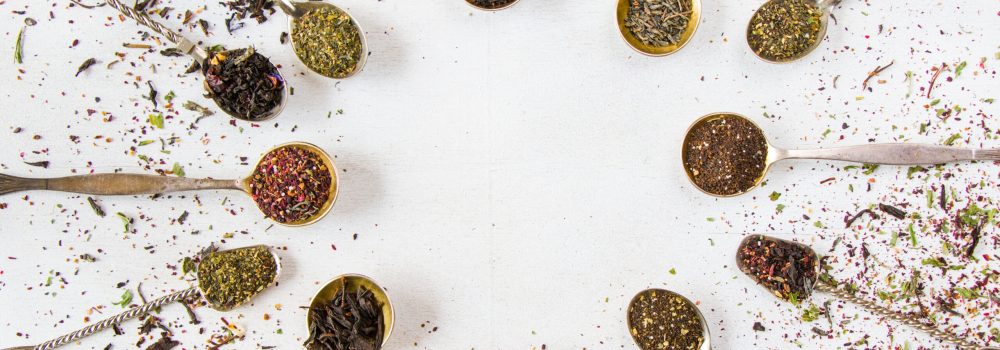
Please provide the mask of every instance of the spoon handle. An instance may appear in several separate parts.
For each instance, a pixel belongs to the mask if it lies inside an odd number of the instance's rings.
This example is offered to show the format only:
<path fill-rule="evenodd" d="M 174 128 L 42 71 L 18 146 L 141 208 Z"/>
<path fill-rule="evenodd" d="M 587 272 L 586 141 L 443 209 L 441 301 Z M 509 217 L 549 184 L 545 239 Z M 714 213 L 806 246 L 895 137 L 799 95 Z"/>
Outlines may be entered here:
<path fill-rule="evenodd" d="M 900 143 L 891 143 L 889 144 L 873 144 L 823 149 L 801 150 L 786 150 L 784 155 L 778 155 L 785 159 L 823 159 L 875 164 L 898 165 L 932 165 L 959 161 L 980 160 L 1000 160 L 1000 149 L 985 150 L 981 149 L 967 149 L 944 146 Z"/>
<path fill-rule="evenodd" d="M 122 3 L 120 0 L 105 0 L 108 5 L 116 9 L 124 15 L 148 27 L 157 33 L 161 34 L 173 43 L 177 44 L 177 49 L 196 58 L 200 62 L 204 61 L 207 57 L 207 53 L 196 44 L 160 24 L 141 11 L 138 11 L 131 7 Z"/>
<path fill-rule="evenodd" d="M 288 15 L 294 18 L 301 17 L 303 13 L 302 9 L 298 7 L 295 3 L 289 0 L 279 0 L 275 2 L 281 10 Z"/>
<path fill-rule="evenodd" d="M 199 295 L 199 291 L 193 287 L 188 289 L 172 293 L 154 300 L 143 305 L 135 307 L 119 314 L 96 323 L 76 331 L 34 346 L 17 347 L 4 350 L 50 350 L 76 341 L 126 321 L 148 313 L 152 310 L 167 304 Z"/>
<path fill-rule="evenodd" d="M 948 332 L 939 329 L 933 325 L 921 321 L 915 318 L 903 315 L 899 313 L 858 297 L 838 287 L 829 284 L 821 281 L 815 285 L 815 290 L 831 294 L 836 297 L 862 307 L 873 313 L 882 317 L 888 318 L 924 332 L 942 341 L 948 342 L 956 345 L 962 350 L 995 350 L 999 348 L 987 347 L 983 347 L 958 337 Z"/>
<path fill-rule="evenodd" d="M 243 190 L 240 181 L 234 180 L 194 179 L 153 175 L 129 174 L 105 174 L 83 175 L 55 178 L 23 178 L 0 174 L 0 195 L 15 192 L 31 190 L 45 190 L 98 195 L 128 195 L 157 194 L 182 191 L 217 189 L 226 189 Z"/>

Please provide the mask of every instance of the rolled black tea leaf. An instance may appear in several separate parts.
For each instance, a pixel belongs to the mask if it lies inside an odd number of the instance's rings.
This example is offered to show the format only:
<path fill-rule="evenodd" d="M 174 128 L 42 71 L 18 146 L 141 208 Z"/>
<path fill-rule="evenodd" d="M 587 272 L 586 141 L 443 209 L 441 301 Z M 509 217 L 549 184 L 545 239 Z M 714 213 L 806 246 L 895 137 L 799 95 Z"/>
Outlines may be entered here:
<path fill-rule="evenodd" d="M 382 306 L 376 299 L 371 290 L 362 287 L 356 292 L 347 292 L 346 288 L 341 288 L 335 297 L 327 304 L 310 308 L 309 325 L 310 335 L 304 345 L 311 350 L 377 350 L 381 348 L 384 332 L 384 315 L 382 311 Z"/>
<path fill-rule="evenodd" d="M 285 82 L 274 65 L 265 57 L 251 47 L 246 49 L 240 49 L 216 53 L 208 59 L 204 65 L 205 83 L 209 94 L 218 104 L 221 108 L 234 117 L 251 121 L 266 119 L 275 113 L 277 108 L 282 102 Z"/>

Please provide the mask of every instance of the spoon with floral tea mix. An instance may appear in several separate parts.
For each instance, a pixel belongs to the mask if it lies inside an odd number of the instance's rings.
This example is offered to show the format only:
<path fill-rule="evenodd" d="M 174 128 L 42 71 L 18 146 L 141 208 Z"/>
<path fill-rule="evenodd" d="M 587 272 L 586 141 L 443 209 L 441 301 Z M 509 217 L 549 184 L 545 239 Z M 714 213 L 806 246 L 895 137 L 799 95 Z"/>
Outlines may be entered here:
<path fill-rule="evenodd" d="M 826 36 L 830 9 L 842 0 L 769 0 L 760 7 L 751 18 L 747 27 L 746 38 L 752 52 L 761 59 L 773 63 L 789 63 L 800 59 L 806 56 L 817 48 Z"/>
<path fill-rule="evenodd" d="M 658 350 L 665 349 L 662 344 L 670 344 L 669 349 L 680 350 L 711 350 L 711 338 L 708 325 L 700 311 L 695 304 L 688 299 L 672 291 L 661 289 L 647 289 L 637 294 L 629 303 L 627 314 L 627 326 L 632 337 L 641 350 Z"/>
<path fill-rule="evenodd" d="M 287 101 L 289 87 L 277 67 L 252 47 L 248 48 L 209 53 L 196 44 L 150 18 L 147 14 L 124 4 L 119 0 L 106 0 L 107 4 L 132 19 L 160 34 L 175 44 L 178 50 L 193 57 L 200 66 L 205 79 L 204 87 L 207 93 L 221 110 L 236 119 L 254 122 L 264 121 L 275 117 L 283 111 Z"/>
<path fill-rule="evenodd" d="M 358 22 L 344 10 L 330 3 L 323 1 L 294 2 L 289 0 L 279 0 L 276 5 L 289 16 L 289 32 L 292 46 L 297 58 L 308 68 L 323 76 L 335 79 L 344 79 L 352 76 L 361 71 L 367 60 L 367 46 L 364 32 Z"/>
<path fill-rule="evenodd" d="M 26 190 L 46 190 L 97 195 L 132 195 L 155 194 L 184 191 L 221 189 L 242 191 L 251 197 L 266 217 L 282 225 L 295 227 L 312 224 L 323 218 L 331 209 L 338 195 L 338 178 L 332 158 L 317 146 L 302 142 L 281 144 L 262 155 L 250 177 L 237 180 L 200 179 L 139 174 L 93 174 L 54 178 L 22 178 L 0 174 L 0 195 Z"/>
<path fill-rule="evenodd" d="M 713 113 L 700 118 L 694 122 L 688 130 L 682 145 L 682 164 L 689 180 L 702 192 L 716 197 L 731 197 L 743 194 L 759 186 L 772 165 L 785 159 L 817 159 L 891 165 L 929 165 L 963 161 L 1000 161 L 1000 149 L 967 149 L 945 146 L 901 143 L 871 144 L 822 149 L 796 150 L 779 148 L 769 143 L 759 126 L 746 117 L 733 113 Z"/>
<path fill-rule="evenodd" d="M 830 294 L 842 300 L 850 302 L 882 317 L 894 320 L 926 333 L 941 341 L 952 343 L 963 350 L 1000 350 L 995 347 L 983 347 L 954 335 L 916 318 L 893 311 L 875 303 L 861 298 L 838 286 L 836 282 L 829 278 L 821 278 L 820 273 L 820 260 L 813 249 L 803 244 L 762 235 L 749 235 L 741 242 L 736 255 L 737 265 L 742 272 L 782 300 L 795 300 L 802 301 L 808 299 L 814 291 Z"/>
<path fill-rule="evenodd" d="M 26 346 L 10 348 L 3 350 L 49 350 L 69 344 L 129 320 L 139 317 L 170 303 L 201 297 L 210 308 L 221 311 L 230 311 L 247 302 L 269 287 L 276 285 L 281 268 L 280 260 L 270 247 L 260 245 L 223 251 L 203 253 L 201 261 L 197 266 L 197 286 L 166 295 L 76 331 L 34 346 Z"/>

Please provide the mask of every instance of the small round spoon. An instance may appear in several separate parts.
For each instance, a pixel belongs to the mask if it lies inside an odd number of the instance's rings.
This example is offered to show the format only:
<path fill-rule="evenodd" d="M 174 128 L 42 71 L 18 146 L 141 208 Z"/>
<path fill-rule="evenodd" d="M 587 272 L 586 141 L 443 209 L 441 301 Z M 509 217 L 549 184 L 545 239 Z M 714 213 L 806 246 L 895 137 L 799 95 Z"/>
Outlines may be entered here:
<path fill-rule="evenodd" d="M 735 194 L 723 195 L 712 193 L 698 186 L 694 179 L 694 173 L 687 165 L 687 146 L 693 129 L 707 122 L 728 116 L 732 116 L 744 119 L 753 124 L 755 128 L 760 129 L 753 121 L 739 114 L 725 112 L 709 114 L 698 119 L 689 127 L 682 145 L 682 165 L 689 180 L 700 190 L 709 195 L 719 197 L 734 197 L 748 192 L 762 183 L 766 174 L 776 162 L 789 159 L 816 159 L 887 165 L 931 165 L 963 161 L 1000 161 L 1000 149 L 967 149 L 944 146 L 921 144 L 894 143 L 861 145 L 821 149 L 802 150 L 782 149 L 768 142 L 765 164 L 763 170 L 753 186 Z"/>
<path fill-rule="evenodd" d="M 769 4 L 787 0 L 770 0 L 761 5 L 748 22 L 746 33 L 746 41 L 750 47 L 751 51 L 760 59 L 771 63 L 790 63 L 801 59 L 807 56 L 817 48 L 826 37 L 830 14 L 830 9 L 841 2 L 843 0 L 818 0 L 817 7 L 822 13 L 820 21 L 820 29 L 817 35 L 816 41 L 807 49 L 791 58 L 785 59 L 779 59 L 775 57 L 770 57 L 762 54 L 760 48 L 754 47 L 750 42 L 750 37 L 753 30 L 753 20 L 762 9 Z"/>
<path fill-rule="evenodd" d="M 941 341 L 952 343 L 962 350 L 1000 350 L 996 347 L 983 347 L 974 343 L 958 337 L 948 332 L 939 329 L 932 324 L 926 323 L 911 316 L 902 314 L 891 310 L 870 301 L 862 299 L 837 286 L 834 282 L 829 281 L 819 278 L 814 281 L 808 281 L 804 287 L 808 294 L 800 297 L 799 301 L 809 297 L 812 291 L 816 291 L 830 294 L 840 299 L 854 304 L 882 317 L 891 319 L 926 333 Z M 774 242 L 783 246 L 785 250 L 795 249 L 802 253 L 813 257 L 811 266 L 816 276 L 820 275 L 820 267 L 819 260 L 814 250 L 804 244 L 762 235 L 749 235 L 738 245 L 741 252 L 746 245 L 756 242 Z M 737 265 L 739 269 L 757 283 L 762 284 L 756 275 L 750 272 L 750 268 L 746 266 L 741 259 L 737 258 Z M 785 299 L 782 295 L 783 291 L 776 291 L 768 289 L 775 294 L 780 298 Z M 737 257 L 741 256 L 738 252 Z"/>
<path fill-rule="evenodd" d="M 314 69 L 303 61 L 298 52 L 295 52 L 297 59 L 305 66 L 316 73 L 329 78 L 336 79 L 345 79 L 354 76 L 363 69 L 366 64 L 368 56 L 368 50 L 365 32 L 358 22 L 346 11 L 330 3 L 323 1 L 315 1 L 295 2 L 288 0 L 278 0 L 276 3 L 285 14 L 289 16 L 288 25 L 288 33 L 294 33 L 294 28 L 295 20 L 314 10 L 326 8 L 335 9 L 346 14 L 351 17 L 351 23 L 356 27 L 360 37 L 361 51 L 361 56 L 356 65 L 353 71 L 345 76 L 339 77 L 330 76 Z M 295 35 L 289 36 L 294 52 L 295 42 Z"/>
<path fill-rule="evenodd" d="M 317 292 L 312 299 L 307 316 L 307 329 L 312 329 L 312 324 L 312 308 L 320 307 L 328 304 L 335 299 L 339 292 L 346 289 L 347 292 L 358 292 L 363 288 L 372 292 L 373 296 L 377 303 L 381 304 L 381 310 L 383 317 L 383 333 L 381 345 L 384 346 L 390 337 L 393 329 L 395 319 L 394 310 L 388 295 L 386 291 L 373 280 L 367 276 L 356 274 L 345 274 L 336 277 L 328 282 L 320 289 Z M 306 350 L 312 350 L 310 347 L 306 346 Z"/>
<path fill-rule="evenodd" d="M 9 348 L 3 350 L 49 350 L 78 341 L 84 338 L 124 322 L 149 313 L 163 306 L 177 301 L 181 301 L 196 297 L 204 300 L 208 307 L 221 311 L 228 311 L 248 302 L 250 300 L 245 300 L 238 304 L 231 307 L 223 307 L 213 304 L 203 297 L 206 295 L 199 285 L 160 297 L 142 305 L 132 308 L 117 315 L 92 324 L 89 326 L 76 331 L 34 346 L 25 346 Z M 281 269 L 280 259 L 271 248 L 267 248 L 273 257 L 277 267 L 274 279 L 269 283 L 268 287 L 276 285 Z M 245 249 L 256 249 L 264 246 L 253 246 L 217 252 L 210 254 L 233 254 Z M 198 278 L 202 277 L 199 271 Z M 255 298 L 255 295 L 247 299 Z"/>
<path fill-rule="evenodd" d="M 236 180 L 199 179 L 138 174 L 97 174 L 81 175 L 57 178 L 22 178 L 0 174 L 0 195 L 21 191 L 36 190 L 46 190 L 97 195 L 131 195 L 160 194 L 172 192 L 221 189 L 228 190 L 239 190 L 251 196 L 250 182 L 253 172 L 247 178 Z M 331 157 L 317 146 L 302 142 L 294 142 L 280 145 L 263 154 L 258 161 L 258 166 L 267 154 L 284 147 L 297 147 L 316 153 L 330 172 L 331 180 L 331 189 L 326 203 L 313 215 L 301 221 L 284 223 L 274 221 L 285 226 L 296 227 L 308 225 L 318 221 L 328 214 L 336 200 L 339 191 L 337 171 Z"/>
<path fill-rule="evenodd" d="M 160 34 L 176 45 L 178 50 L 193 57 L 202 67 L 206 66 L 208 58 L 208 53 L 202 48 L 193 42 L 160 24 L 152 19 L 146 14 L 122 3 L 120 0 L 106 0 L 107 4 L 116 9 L 124 15 L 150 28 L 155 32 Z M 289 93 L 289 86 L 278 68 L 274 67 L 278 74 L 278 78 L 283 84 L 281 96 L 281 102 L 265 115 L 254 118 L 248 118 L 244 116 L 235 114 L 222 107 L 214 98 L 213 101 L 223 112 L 235 119 L 253 122 L 261 122 L 274 118 L 283 111 L 288 99 Z M 211 94 L 211 90 L 206 83 L 205 88 L 208 93 Z"/>
<path fill-rule="evenodd" d="M 687 27 L 681 35 L 679 43 L 667 46 L 655 46 L 647 45 L 634 35 L 626 25 L 626 21 L 633 0 L 618 0 L 616 11 L 616 21 L 621 36 L 630 47 L 642 54 L 654 57 L 665 56 L 675 53 L 684 47 L 692 38 L 696 32 L 699 26 L 702 9 L 701 0 L 683 0 L 686 1 L 692 1 L 691 14 Z"/>
<path fill-rule="evenodd" d="M 491 7 L 478 5 L 470 0 L 462 0 L 472 7 L 480 10 L 489 11 L 497 11 L 506 9 L 511 7 L 521 1 L 519 0 L 515 0 L 505 5 L 500 6 L 496 7 Z"/>
<path fill-rule="evenodd" d="M 650 292 L 679 298 L 685 301 L 696 313 L 702 330 L 703 341 L 698 350 L 711 350 L 711 341 L 710 330 L 704 317 L 696 305 L 684 296 L 665 289 L 658 289 L 654 288 L 641 291 L 633 297 L 629 304 L 626 317 L 628 330 L 634 341 L 641 350 L 659 350 L 642 348 L 643 343 L 638 339 L 639 335 L 633 331 L 638 326 L 632 323 L 632 316 L 637 310 L 635 307 L 642 296 Z"/>

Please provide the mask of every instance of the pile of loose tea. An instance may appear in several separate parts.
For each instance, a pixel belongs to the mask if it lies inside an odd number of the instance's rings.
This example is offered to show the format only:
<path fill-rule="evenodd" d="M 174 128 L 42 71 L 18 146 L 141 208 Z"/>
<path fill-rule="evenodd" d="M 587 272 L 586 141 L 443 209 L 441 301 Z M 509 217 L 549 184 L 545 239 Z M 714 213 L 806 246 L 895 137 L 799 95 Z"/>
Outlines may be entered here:
<path fill-rule="evenodd" d="M 202 259 L 197 268 L 198 285 L 205 299 L 217 310 L 226 311 L 246 302 L 272 284 L 276 280 L 278 263 L 270 250 L 264 246 L 257 246 L 247 248 L 207 253 Z"/>
<path fill-rule="evenodd" d="M 692 13 L 692 0 L 632 0 L 628 14 L 625 20 L 625 25 L 636 38 L 646 45 L 656 47 L 663 47 L 680 44 L 681 38 L 688 26 Z"/>
<path fill-rule="evenodd" d="M 768 2 L 759 9 L 751 20 L 748 36 L 750 47 L 759 55 L 765 58 L 778 61 L 792 60 L 807 52 L 818 41 L 823 13 L 812 0 L 776 0 Z"/>
<path fill-rule="evenodd" d="M 300 17 L 293 20 L 291 36 L 294 50 L 297 55 L 307 67 L 325 76 L 335 78 L 344 78 L 354 73 L 358 68 L 364 54 L 362 38 L 360 29 L 347 13 L 334 7 L 327 6 L 312 10 Z"/>
<path fill-rule="evenodd" d="M 204 64 L 205 83 L 210 95 L 224 111 L 238 118 L 253 121 L 267 118 L 273 114 L 275 110 L 282 102 L 285 83 L 275 66 L 266 57 L 256 52 L 252 47 L 247 49 L 240 49 L 216 53 Z"/>
<path fill-rule="evenodd" d="M 683 145 L 685 156 L 683 160 L 685 167 L 690 173 L 695 184 L 704 191 L 717 195 L 733 195 L 742 193 L 754 187 L 758 179 L 763 175 L 767 153 L 767 143 L 762 131 L 747 119 L 734 115 L 726 115 L 698 124 L 691 129 Z"/>
<path fill-rule="evenodd" d="M 477 7 L 487 9 L 496 9 L 504 7 L 510 5 L 518 0 L 466 0 L 471 4 Z"/>
<path fill-rule="evenodd" d="M 346 292 L 346 288 L 342 288 L 333 299 L 327 304 L 310 308 L 309 325 L 310 335 L 304 345 L 311 350 L 377 350 L 381 348 L 382 341 L 384 334 L 384 316 L 382 312 L 382 306 L 375 298 L 373 293 L 362 286 L 358 292 Z"/>
<path fill-rule="evenodd" d="M 630 332 L 642 350 L 698 350 L 705 341 L 702 326 L 702 320 L 694 305 L 684 298 L 676 294 L 664 290 L 650 289 L 640 293 L 629 308 L 628 316 L 631 327 Z"/>
<path fill-rule="evenodd" d="M 306 220 L 318 213 L 330 197 L 333 175 L 319 154 L 300 147 L 289 146 L 276 149 L 266 154 L 257 167 L 250 180 L 251 196 L 265 215 L 278 223 L 294 223 Z"/>
<path fill-rule="evenodd" d="M 817 280 L 818 259 L 814 251 L 804 245 L 774 238 L 757 235 L 746 238 L 738 249 L 737 256 L 737 261 L 740 268 L 746 274 L 780 298 L 787 300 L 803 300 L 809 297 Z"/>

